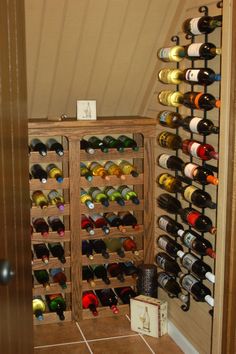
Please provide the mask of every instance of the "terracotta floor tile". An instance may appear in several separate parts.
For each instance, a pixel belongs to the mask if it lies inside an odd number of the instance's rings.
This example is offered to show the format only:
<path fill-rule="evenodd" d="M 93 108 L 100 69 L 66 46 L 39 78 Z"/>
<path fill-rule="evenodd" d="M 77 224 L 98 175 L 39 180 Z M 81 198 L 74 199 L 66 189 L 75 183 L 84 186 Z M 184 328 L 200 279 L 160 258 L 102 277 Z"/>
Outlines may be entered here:
<path fill-rule="evenodd" d="M 178 347 L 176 343 L 167 335 L 165 335 L 159 338 L 156 338 L 148 336 L 143 335 L 144 338 L 150 346 L 155 353 L 160 354 L 183 354 L 182 350 Z"/>
<path fill-rule="evenodd" d="M 79 322 L 80 327 L 82 330 L 84 335 L 87 340 L 91 339 L 106 338 L 132 334 L 136 333 L 130 330 L 130 323 L 125 316 L 118 316 L 116 317 L 104 317 L 85 320 Z"/>
<path fill-rule="evenodd" d="M 83 339 L 77 326 L 75 322 L 60 322 L 60 323 L 41 325 L 34 326 L 34 346 L 41 346 L 53 344 L 57 344 L 70 342 L 74 342 L 83 341 Z"/>
<path fill-rule="evenodd" d="M 62 346 L 64 345 L 49 347 L 39 348 L 35 348 L 34 350 L 34 354 L 77 354 L 90 354 L 90 352 L 86 344 L 84 343 L 78 343 L 80 344 L 68 345 Z"/>
<path fill-rule="evenodd" d="M 89 345 L 94 354 L 151 354 L 150 350 L 141 338 L 137 335 L 133 336 L 127 337 L 126 338 L 114 339 L 95 341 L 89 342 Z"/>

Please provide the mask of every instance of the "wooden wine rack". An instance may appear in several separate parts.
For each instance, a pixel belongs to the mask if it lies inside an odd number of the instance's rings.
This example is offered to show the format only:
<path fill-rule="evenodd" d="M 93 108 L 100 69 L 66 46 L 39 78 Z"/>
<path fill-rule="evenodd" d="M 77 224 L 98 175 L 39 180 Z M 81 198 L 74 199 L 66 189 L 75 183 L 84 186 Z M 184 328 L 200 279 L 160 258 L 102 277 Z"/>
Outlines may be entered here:
<path fill-rule="evenodd" d="M 83 291 L 92 289 L 86 281 L 82 281 L 82 265 L 111 263 L 115 262 L 132 261 L 138 264 L 143 262 L 152 264 L 154 260 L 153 246 L 154 238 L 155 205 L 154 194 L 154 187 L 155 171 L 154 157 L 156 133 L 156 120 L 151 118 L 131 117 L 99 118 L 95 121 L 78 121 L 74 119 L 67 119 L 63 121 L 33 120 L 28 123 L 29 141 L 36 136 L 43 141 L 50 137 L 59 138 L 64 143 L 65 151 L 62 157 L 51 151 L 44 157 L 33 151 L 30 156 L 30 166 L 34 163 L 45 164 L 53 163 L 57 164 L 67 171 L 63 182 L 59 184 L 55 180 L 49 179 L 44 185 L 38 179 L 32 179 L 29 183 L 30 191 L 57 189 L 68 191 L 68 196 L 63 213 L 55 207 L 50 205 L 45 211 L 35 206 L 31 207 L 31 217 L 43 217 L 51 215 L 61 215 L 68 218 L 64 237 L 58 237 L 57 232 L 50 232 L 48 237 L 44 238 L 38 233 L 32 234 L 32 244 L 44 242 L 62 242 L 66 245 L 66 263 L 62 264 L 57 258 L 50 258 L 48 265 L 44 265 L 41 260 L 35 260 L 32 269 L 49 269 L 55 267 L 61 267 L 68 270 L 69 278 L 66 289 L 62 290 L 57 284 L 51 284 L 50 290 L 46 291 L 41 285 L 34 285 L 33 295 L 42 295 L 56 293 L 61 293 L 65 295 L 68 309 L 65 314 L 66 320 L 76 320 L 93 317 L 90 311 L 82 309 L 81 299 Z M 121 210 L 132 210 L 136 216 L 140 225 L 138 231 L 129 226 L 126 233 L 122 233 L 112 226 L 108 238 L 133 236 L 138 240 L 137 244 L 141 247 L 138 256 L 131 252 L 125 252 L 125 257 L 121 258 L 115 253 L 110 253 L 110 258 L 105 260 L 100 254 L 95 254 L 92 261 L 81 254 L 81 240 L 101 238 L 105 237 L 101 230 L 95 228 L 95 235 L 90 237 L 86 231 L 80 229 L 82 213 L 90 214 L 111 211 L 115 212 Z M 140 198 L 140 205 L 135 205 L 128 200 L 123 207 L 112 201 L 107 209 L 101 204 L 95 203 L 95 208 L 91 211 L 84 205 L 80 203 L 80 188 L 88 188 L 92 186 L 121 185 L 122 184 L 132 185 Z M 127 176 L 126 180 L 122 181 L 113 175 L 108 182 L 99 177 L 94 177 L 90 183 L 84 177 L 80 177 L 80 162 L 94 160 L 115 160 L 118 159 L 132 159 L 139 170 L 139 177 Z M 96 150 L 95 154 L 90 155 L 80 149 L 80 140 L 84 137 L 93 135 L 98 136 L 128 134 L 134 137 L 140 147 L 138 151 L 127 148 L 121 153 L 114 149 L 109 149 L 109 153 L 104 153 Z M 96 285 L 94 289 L 98 289 L 110 287 L 135 286 L 135 278 L 126 275 L 125 282 L 121 283 L 115 278 L 110 278 L 112 284 L 106 285 L 99 279 L 95 280 Z M 34 320 L 34 324 L 59 322 L 58 316 L 53 313 L 46 313 L 44 321 Z M 99 316 L 114 316 L 108 308 L 98 307 Z M 120 304 L 120 314 L 128 313 L 130 306 Z"/>

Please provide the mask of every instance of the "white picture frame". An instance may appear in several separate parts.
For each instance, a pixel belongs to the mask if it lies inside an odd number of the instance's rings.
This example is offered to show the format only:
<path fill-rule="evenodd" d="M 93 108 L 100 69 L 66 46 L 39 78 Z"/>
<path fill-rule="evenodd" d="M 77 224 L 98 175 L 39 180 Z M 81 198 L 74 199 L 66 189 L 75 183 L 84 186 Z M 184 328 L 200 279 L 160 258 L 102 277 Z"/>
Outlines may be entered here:
<path fill-rule="evenodd" d="M 77 120 L 95 120 L 97 119 L 96 112 L 96 100 L 77 100 Z"/>

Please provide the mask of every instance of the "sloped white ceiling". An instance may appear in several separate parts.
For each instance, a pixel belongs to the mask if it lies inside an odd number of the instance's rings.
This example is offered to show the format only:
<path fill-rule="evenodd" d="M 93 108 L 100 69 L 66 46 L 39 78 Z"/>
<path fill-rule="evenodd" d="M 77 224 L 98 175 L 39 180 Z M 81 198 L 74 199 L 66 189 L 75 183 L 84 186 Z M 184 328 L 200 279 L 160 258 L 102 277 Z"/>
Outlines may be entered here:
<path fill-rule="evenodd" d="M 25 0 L 26 24 L 28 99 L 28 117 L 42 117 L 66 114 L 70 116 L 76 116 L 76 99 L 97 99 L 97 112 L 99 116 L 107 116 L 132 115 L 143 114 L 149 82 L 156 64 L 156 51 L 166 40 L 169 27 L 175 20 L 180 0 L 32 0 Z"/>

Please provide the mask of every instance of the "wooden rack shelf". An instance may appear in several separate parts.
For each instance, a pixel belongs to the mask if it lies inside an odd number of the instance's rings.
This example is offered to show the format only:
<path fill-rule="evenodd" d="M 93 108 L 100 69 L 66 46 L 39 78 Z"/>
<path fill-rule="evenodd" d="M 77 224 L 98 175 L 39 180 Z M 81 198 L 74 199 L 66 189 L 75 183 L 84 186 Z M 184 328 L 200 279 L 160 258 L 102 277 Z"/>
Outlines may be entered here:
<path fill-rule="evenodd" d="M 66 263 L 62 264 L 57 258 L 50 257 L 48 265 L 44 265 L 42 260 L 35 259 L 32 269 L 64 268 L 67 273 L 70 269 L 70 278 L 67 289 L 63 291 L 58 285 L 52 284 L 49 293 L 65 293 L 66 297 L 70 296 L 71 311 L 66 312 L 66 319 L 73 319 L 92 318 L 93 316 L 89 310 L 82 310 L 82 291 L 93 289 L 86 281 L 82 281 L 82 265 L 97 264 L 106 264 L 118 262 L 132 261 L 137 265 L 143 262 L 152 263 L 154 259 L 154 252 L 153 247 L 155 226 L 154 221 L 155 208 L 154 193 L 154 175 L 155 171 L 154 160 L 156 119 L 142 117 L 114 117 L 109 118 L 99 118 L 95 121 L 79 121 L 72 119 L 61 121 L 34 120 L 29 122 L 29 141 L 35 137 L 44 141 L 49 137 L 55 137 L 65 143 L 64 156 L 58 157 L 55 152 L 49 151 L 46 157 L 42 157 L 36 152 L 31 153 L 29 159 L 30 165 L 37 163 L 41 164 L 43 168 L 50 163 L 55 163 L 62 167 L 64 175 L 64 181 L 60 183 L 50 177 L 45 184 L 36 179 L 31 179 L 29 183 L 30 191 L 41 190 L 47 195 L 48 190 L 55 189 L 66 192 L 67 197 L 64 212 L 59 211 L 55 206 L 50 206 L 44 210 L 32 205 L 31 212 L 31 217 L 44 217 L 56 215 L 66 218 L 66 231 L 64 237 L 60 237 L 56 232 L 49 232 L 48 237 L 44 237 L 39 233 L 32 233 L 32 244 L 40 243 L 59 242 L 64 243 L 66 250 Z M 92 186 L 104 187 L 110 185 L 114 186 L 125 185 L 132 185 L 141 201 L 137 206 L 130 201 L 126 201 L 122 207 L 115 202 L 110 202 L 109 207 L 105 207 L 99 203 L 95 203 L 95 208 L 91 210 L 80 202 L 80 188 L 88 189 Z M 81 214 L 89 215 L 94 213 L 115 212 L 120 211 L 132 211 L 138 217 L 139 230 L 127 226 L 127 233 L 121 233 L 116 227 L 111 227 L 109 235 L 105 236 L 100 229 L 95 229 L 95 236 L 90 236 L 85 230 L 81 230 Z M 124 181 L 114 175 L 107 181 L 95 175 L 90 183 L 80 175 L 80 162 L 85 161 L 116 160 L 120 159 L 131 160 L 138 165 L 139 177 L 134 177 L 127 175 Z M 138 256 L 128 250 L 123 259 L 115 253 L 110 253 L 109 259 L 105 259 L 99 254 L 94 254 L 92 260 L 81 254 L 81 244 L 82 240 L 104 239 L 106 237 L 126 237 L 131 236 L 139 240 L 138 248 L 140 248 Z M 138 152 L 128 148 L 119 153 L 116 149 L 110 149 L 108 153 L 104 153 L 97 149 L 93 155 L 80 150 L 80 140 L 90 135 L 101 136 L 121 134 L 130 135 L 137 139 L 139 147 Z M 95 289 L 110 288 L 128 286 L 135 286 L 135 279 L 128 275 L 123 283 L 111 277 L 111 284 L 107 285 L 99 279 L 95 279 Z M 59 321 L 58 315 L 53 314 L 46 314 L 43 323 L 51 323 Z M 99 316 L 113 316 L 112 311 L 108 308 L 99 307 Z M 36 285 L 33 290 L 33 294 L 44 295 L 48 293 L 42 286 Z M 120 305 L 120 314 L 129 313 L 129 305 Z M 34 323 L 39 324 L 40 321 L 35 320 Z"/>

